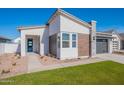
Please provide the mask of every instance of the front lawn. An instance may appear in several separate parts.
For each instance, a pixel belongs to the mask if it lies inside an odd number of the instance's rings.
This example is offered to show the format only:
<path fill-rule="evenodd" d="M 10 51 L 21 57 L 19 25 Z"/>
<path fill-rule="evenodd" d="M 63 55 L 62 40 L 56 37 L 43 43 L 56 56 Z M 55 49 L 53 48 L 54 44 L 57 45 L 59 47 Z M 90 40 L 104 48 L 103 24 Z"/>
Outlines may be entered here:
<path fill-rule="evenodd" d="M 50 85 L 55 84 L 53 85 L 60 84 L 58 85 L 64 84 L 66 85 L 67 84 L 69 85 L 76 84 L 74 85 L 79 84 L 77 85 L 82 84 L 124 84 L 124 65 L 115 62 L 109 61 L 105 61 L 103 62 L 95 63 L 83 65 L 71 67 L 63 68 L 52 70 L 39 72 L 28 74 L 26 74 L 10 78 L 4 80 L 0 80 L 0 84 L 45 84 Z"/>

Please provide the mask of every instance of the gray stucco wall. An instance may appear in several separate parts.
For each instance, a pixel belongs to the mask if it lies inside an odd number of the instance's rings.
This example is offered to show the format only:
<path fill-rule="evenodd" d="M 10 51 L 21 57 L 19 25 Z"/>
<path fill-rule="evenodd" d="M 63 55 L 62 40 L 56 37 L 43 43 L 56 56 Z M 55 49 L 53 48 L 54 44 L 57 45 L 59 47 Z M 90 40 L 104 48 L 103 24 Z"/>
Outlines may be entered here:
<path fill-rule="evenodd" d="M 50 54 L 54 55 L 55 57 L 57 54 L 57 34 L 55 34 L 49 37 L 49 50 Z"/>

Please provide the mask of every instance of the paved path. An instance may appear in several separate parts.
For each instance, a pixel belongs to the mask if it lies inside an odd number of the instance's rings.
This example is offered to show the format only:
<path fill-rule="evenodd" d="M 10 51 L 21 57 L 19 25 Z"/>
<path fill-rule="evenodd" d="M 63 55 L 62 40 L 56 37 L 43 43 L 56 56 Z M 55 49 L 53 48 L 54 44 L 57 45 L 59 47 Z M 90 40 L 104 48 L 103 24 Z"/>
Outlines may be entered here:
<path fill-rule="evenodd" d="M 96 57 L 106 60 L 110 60 L 124 64 L 124 55 L 114 54 L 100 54 L 95 56 L 98 56 Z"/>
<path fill-rule="evenodd" d="M 28 66 L 30 67 L 28 71 L 28 73 L 30 73 L 40 71 L 50 70 L 54 69 L 67 67 L 80 65 L 87 64 L 94 63 L 102 61 L 104 61 L 104 59 L 95 58 L 91 58 L 89 59 L 84 59 L 77 61 L 71 62 L 67 62 L 63 63 L 59 62 L 56 64 L 46 65 L 42 65 L 37 62 L 38 63 L 33 63 L 33 61 L 32 61 L 28 64 L 31 65 L 29 64 L 34 65 L 36 64 L 38 66 Z M 32 69 L 32 67 L 33 67 L 33 68 Z"/>
<path fill-rule="evenodd" d="M 42 63 L 41 65 L 39 58 L 38 60 L 38 55 L 34 53 L 30 53 L 29 55 L 28 53 L 28 72 L 30 72 L 41 68 L 42 67 Z"/>
<path fill-rule="evenodd" d="M 104 54 L 96 55 L 96 57 L 95 58 L 83 59 L 77 61 L 71 62 L 65 62 L 63 63 L 59 62 L 56 64 L 51 64 L 45 65 L 41 63 L 43 62 L 40 62 L 38 55 L 33 53 L 34 54 L 29 54 L 28 57 L 28 73 L 40 71 L 49 70 L 59 68 L 67 67 L 71 66 L 75 66 L 79 65 L 86 64 L 94 63 L 107 60 L 111 60 L 116 62 L 123 63 L 124 65 L 124 56 L 123 55 L 111 54 Z"/>

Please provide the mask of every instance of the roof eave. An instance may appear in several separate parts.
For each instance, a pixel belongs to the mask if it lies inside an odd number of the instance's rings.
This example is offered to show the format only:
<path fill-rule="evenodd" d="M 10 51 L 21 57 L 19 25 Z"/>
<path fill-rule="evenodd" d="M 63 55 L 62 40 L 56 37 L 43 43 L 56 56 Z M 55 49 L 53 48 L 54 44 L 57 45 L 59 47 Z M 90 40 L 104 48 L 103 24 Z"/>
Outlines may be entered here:
<path fill-rule="evenodd" d="M 91 28 L 91 24 L 88 23 L 78 18 L 67 12 L 61 9 L 57 9 L 50 19 L 48 20 L 48 24 L 51 22 L 56 15 L 64 15 L 72 19 L 73 20 L 74 20 L 85 26 L 89 28 Z"/>
<path fill-rule="evenodd" d="M 17 29 L 18 31 L 30 29 L 35 29 L 42 28 L 46 28 L 46 25 L 42 26 L 35 26 L 23 27 L 17 27 Z"/>

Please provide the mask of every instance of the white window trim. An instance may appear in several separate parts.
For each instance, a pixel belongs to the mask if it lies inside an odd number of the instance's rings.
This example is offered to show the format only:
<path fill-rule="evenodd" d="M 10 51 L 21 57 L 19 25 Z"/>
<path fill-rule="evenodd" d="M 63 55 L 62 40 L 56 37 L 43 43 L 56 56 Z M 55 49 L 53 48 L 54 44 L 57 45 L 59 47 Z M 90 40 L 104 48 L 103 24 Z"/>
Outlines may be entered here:
<path fill-rule="evenodd" d="M 61 35 L 61 48 L 64 48 L 62 49 L 66 48 L 65 49 L 70 48 L 71 43 L 70 45 L 71 36 L 70 38 L 70 33 L 66 32 L 62 32 Z M 62 33 L 69 34 L 69 40 L 63 40 L 62 34 L 64 34 Z M 69 41 L 69 47 L 63 47 L 63 41 Z"/>
<path fill-rule="evenodd" d="M 77 48 L 77 47 L 78 43 L 77 45 L 78 38 L 77 37 L 77 33 L 71 33 L 71 48 Z M 75 34 L 76 36 L 76 40 L 72 40 L 72 35 Z M 76 47 L 72 47 L 72 42 L 75 41 L 76 43 Z"/>
<path fill-rule="evenodd" d="M 78 48 L 78 33 L 72 32 L 67 32 L 64 31 L 60 32 L 60 48 L 67 49 L 67 48 L 63 48 L 62 43 L 63 39 L 62 41 L 62 34 L 65 33 L 69 34 L 69 47 L 68 48 Z M 76 34 L 76 40 L 72 40 L 72 34 Z M 76 41 L 76 47 L 72 47 L 72 41 Z M 65 39 L 64 41 L 66 41 Z M 67 41 L 68 41 L 68 40 L 67 39 Z"/>

